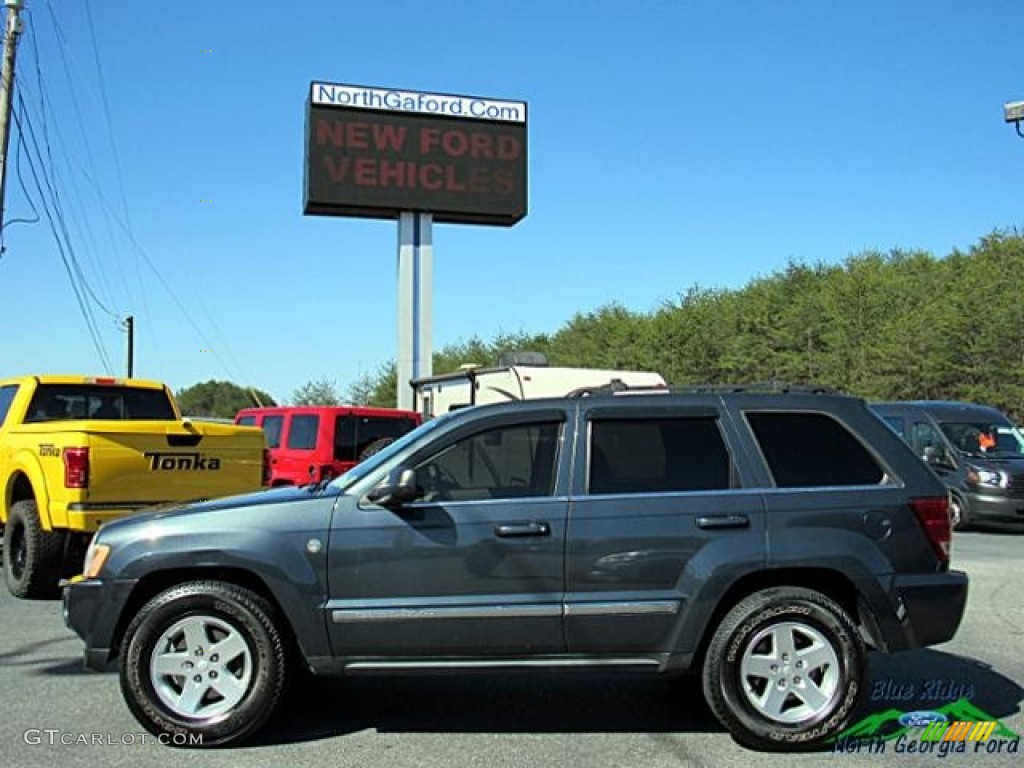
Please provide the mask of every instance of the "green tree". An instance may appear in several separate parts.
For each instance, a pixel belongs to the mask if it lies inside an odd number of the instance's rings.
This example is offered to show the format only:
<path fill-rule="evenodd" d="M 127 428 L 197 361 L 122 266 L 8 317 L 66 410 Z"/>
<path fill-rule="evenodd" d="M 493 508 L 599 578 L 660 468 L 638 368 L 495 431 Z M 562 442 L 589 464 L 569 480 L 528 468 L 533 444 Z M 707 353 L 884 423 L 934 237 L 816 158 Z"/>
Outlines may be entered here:
<path fill-rule="evenodd" d="M 300 405 L 336 406 L 342 403 L 336 387 L 336 382 L 323 376 L 322 378 L 310 381 L 295 391 L 292 396 L 292 404 Z"/>
<path fill-rule="evenodd" d="M 268 406 L 277 404 L 267 392 L 251 387 L 243 387 L 228 381 L 209 380 L 180 390 L 175 394 L 179 407 L 183 415 L 201 417 L 233 418 L 240 409 L 261 405 Z"/>

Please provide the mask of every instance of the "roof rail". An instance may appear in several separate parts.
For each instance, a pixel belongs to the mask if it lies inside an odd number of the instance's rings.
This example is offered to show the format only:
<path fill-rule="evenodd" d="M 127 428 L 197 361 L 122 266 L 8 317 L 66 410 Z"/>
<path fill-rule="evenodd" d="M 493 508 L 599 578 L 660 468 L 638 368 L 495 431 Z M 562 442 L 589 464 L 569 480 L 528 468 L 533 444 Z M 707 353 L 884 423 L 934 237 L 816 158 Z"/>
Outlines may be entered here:
<path fill-rule="evenodd" d="M 578 388 L 568 393 L 567 397 L 580 397 L 606 395 L 648 393 L 682 394 L 731 394 L 735 393 L 764 394 L 819 394 L 823 395 L 840 394 L 840 390 L 822 385 L 804 384 L 793 384 L 785 382 L 773 381 L 731 385 L 718 384 L 669 386 L 659 385 L 631 386 L 618 379 L 614 379 L 606 384 Z"/>
<path fill-rule="evenodd" d="M 744 393 L 797 394 L 840 394 L 840 390 L 828 386 L 812 384 L 796 384 L 774 380 L 770 381 L 730 385 L 688 385 L 670 388 L 671 392 L 686 393 L 702 393 L 711 394 Z"/>

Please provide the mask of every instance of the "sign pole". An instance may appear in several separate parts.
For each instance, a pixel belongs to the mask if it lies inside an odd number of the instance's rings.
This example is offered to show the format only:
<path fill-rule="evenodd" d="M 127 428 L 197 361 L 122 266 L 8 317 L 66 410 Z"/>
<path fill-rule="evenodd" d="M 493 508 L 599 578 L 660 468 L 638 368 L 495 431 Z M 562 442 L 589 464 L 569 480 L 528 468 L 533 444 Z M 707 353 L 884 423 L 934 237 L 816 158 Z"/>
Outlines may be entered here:
<path fill-rule="evenodd" d="M 396 362 L 397 384 L 397 408 L 410 410 L 415 407 L 411 380 L 432 375 L 432 299 L 433 265 L 432 231 L 433 217 L 431 213 L 400 212 L 398 226 L 398 289 L 397 304 L 398 352 Z"/>

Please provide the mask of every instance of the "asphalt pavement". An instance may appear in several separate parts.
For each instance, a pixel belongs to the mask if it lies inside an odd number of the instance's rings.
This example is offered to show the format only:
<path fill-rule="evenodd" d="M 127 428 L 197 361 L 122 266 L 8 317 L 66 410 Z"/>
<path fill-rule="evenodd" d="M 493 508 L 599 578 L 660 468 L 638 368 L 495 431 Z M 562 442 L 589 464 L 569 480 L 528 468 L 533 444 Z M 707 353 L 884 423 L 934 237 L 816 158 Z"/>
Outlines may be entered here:
<path fill-rule="evenodd" d="M 885 752 L 870 752 L 870 742 L 852 743 L 853 752 L 826 751 L 807 755 L 755 753 L 738 746 L 717 724 L 704 703 L 698 682 L 588 672 L 444 677 L 375 677 L 316 682 L 293 694 L 282 711 L 255 742 L 243 748 L 184 752 L 159 744 L 136 723 L 123 702 L 116 673 L 86 672 L 81 663 L 81 641 L 63 626 L 59 601 L 17 601 L 0 585 L 0 683 L 3 707 L 0 717 L 0 766 L 145 767 L 185 763 L 204 766 L 322 766 L 397 767 L 508 766 L 759 766 L 835 765 L 994 766 L 1024 765 L 1024 756 L 1007 739 L 964 745 L 965 753 L 909 752 L 921 742 L 885 743 Z M 1024 579 L 1024 533 L 972 532 L 954 536 L 954 567 L 968 571 L 972 581 L 966 616 L 956 639 L 944 646 L 904 654 L 872 656 L 872 685 L 863 716 L 890 709 L 931 711 L 962 697 L 1013 731 L 1024 734 L 1021 703 L 1024 698 L 1024 604 L 1018 595 Z"/>

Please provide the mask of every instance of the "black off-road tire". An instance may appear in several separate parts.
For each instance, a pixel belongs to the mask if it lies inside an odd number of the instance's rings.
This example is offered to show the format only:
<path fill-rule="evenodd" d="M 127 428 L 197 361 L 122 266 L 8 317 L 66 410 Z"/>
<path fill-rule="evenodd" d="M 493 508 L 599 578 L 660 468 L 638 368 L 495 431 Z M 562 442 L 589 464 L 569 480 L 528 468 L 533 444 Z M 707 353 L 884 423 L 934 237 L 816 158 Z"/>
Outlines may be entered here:
<path fill-rule="evenodd" d="M 10 593 L 18 598 L 39 599 L 53 598 L 59 595 L 59 581 L 64 573 L 65 531 L 45 531 L 39 517 L 37 505 L 34 500 L 24 500 L 13 503 L 4 529 L 3 550 L 5 579 Z"/>
<path fill-rule="evenodd" d="M 818 748 L 849 725 L 866 688 L 867 652 L 853 619 L 835 601 L 817 591 L 794 587 L 777 587 L 756 592 L 735 605 L 718 625 L 708 648 L 703 669 L 703 690 L 710 708 L 739 744 L 756 749 L 794 751 Z M 756 672 L 745 677 L 741 670 L 746 659 L 750 670 L 765 669 L 763 680 Z M 764 699 L 773 685 L 781 698 Z M 817 708 L 804 696 L 816 695 L 822 702 Z M 786 654 L 785 668 L 781 660 L 785 648 L 796 648 Z M 774 717 L 767 714 L 774 709 L 771 700 L 780 708 Z M 835 659 L 812 669 L 822 658 Z M 767 671 L 778 657 L 777 671 Z M 810 655 L 812 648 L 830 648 Z"/>
<path fill-rule="evenodd" d="M 392 437 L 382 437 L 368 444 L 358 456 L 358 461 L 361 462 L 379 452 L 394 442 L 396 438 Z"/>
<path fill-rule="evenodd" d="M 230 583 L 215 581 L 194 581 L 170 588 L 151 599 L 128 625 L 121 645 L 120 682 L 127 705 L 139 722 L 165 744 L 181 747 L 215 747 L 238 744 L 253 735 L 273 714 L 281 699 L 287 676 L 285 647 L 272 604 L 257 593 Z M 221 702 L 202 703 L 220 695 L 215 689 L 217 682 L 205 679 L 211 670 L 202 668 L 199 663 L 214 665 L 218 628 L 225 628 L 243 641 L 248 660 L 233 667 L 233 672 L 247 681 L 237 687 L 240 693 L 237 702 L 224 711 L 214 711 Z M 203 710 L 190 716 L 174 709 L 165 698 L 180 681 L 181 691 L 195 679 L 205 678 L 196 686 L 206 691 L 195 707 Z M 151 667 L 173 650 L 175 656 L 183 651 L 194 664 L 178 679 L 168 674 L 157 675 Z M 183 635 L 184 647 L 168 644 L 168 638 L 180 625 L 204 625 L 200 653 Z M 225 676 L 231 671 L 224 666 L 219 673 Z"/>

